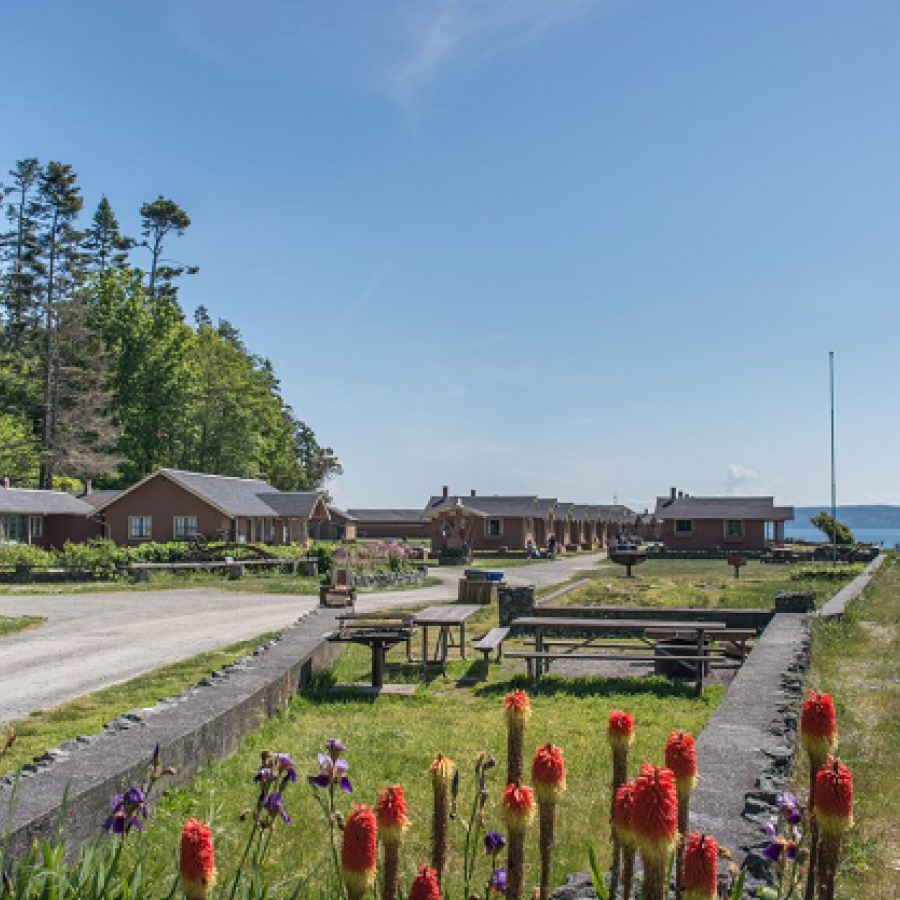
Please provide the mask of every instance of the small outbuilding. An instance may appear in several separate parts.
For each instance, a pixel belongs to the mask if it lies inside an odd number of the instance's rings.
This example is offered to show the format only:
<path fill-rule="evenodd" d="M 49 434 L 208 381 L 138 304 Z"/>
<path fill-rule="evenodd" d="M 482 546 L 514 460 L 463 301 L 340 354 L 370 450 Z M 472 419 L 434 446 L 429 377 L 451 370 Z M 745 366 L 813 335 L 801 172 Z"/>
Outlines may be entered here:
<path fill-rule="evenodd" d="M 71 494 L 59 491 L 13 488 L 5 478 L 0 489 L 0 545 L 33 545 L 48 549 L 61 549 L 67 541 L 81 542 L 103 535 L 102 527 L 90 518 L 93 513 L 93 507 Z"/>

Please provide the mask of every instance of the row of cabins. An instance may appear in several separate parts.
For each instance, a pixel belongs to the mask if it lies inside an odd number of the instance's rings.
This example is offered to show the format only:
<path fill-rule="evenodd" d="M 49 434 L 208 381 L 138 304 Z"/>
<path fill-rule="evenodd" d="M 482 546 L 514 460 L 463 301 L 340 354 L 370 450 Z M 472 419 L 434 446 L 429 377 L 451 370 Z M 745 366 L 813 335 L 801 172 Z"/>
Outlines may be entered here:
<path fill-rule="evenodd" d="M 188 540 L 197 535 L 224 541 L 306 545 L 310 539 L 352 540 L 358 538 L 429 539 L 435 552 L 468 545 L 473 551 L 518 551 L 547 546 L 552 535 L 558 548 L 585 549 L 623 539 L 662 541 L 667 548 L 689 550 L 761 550 L 784 539 L 784 523 L 794 517 L 792 507 L 776 507 L 772 497 L 692 497 L 672 490 L 669 496 L 658 498 L 654 512 L 641 515 L 622 505 L 570 503 L 536 496 L 451 495 L 446 487 L 421 509 L 339 509 L 327 503 L 323 492 L 283 492 L 260 479 L 243 479 L 162 468 L 124 491 L 87 491 L 78 497 L 60 492 L 11 488 L 5 479 L 0 490 L 0 544 L 34 544 L 48 548 L 103 536 L 123 545 Z"/>

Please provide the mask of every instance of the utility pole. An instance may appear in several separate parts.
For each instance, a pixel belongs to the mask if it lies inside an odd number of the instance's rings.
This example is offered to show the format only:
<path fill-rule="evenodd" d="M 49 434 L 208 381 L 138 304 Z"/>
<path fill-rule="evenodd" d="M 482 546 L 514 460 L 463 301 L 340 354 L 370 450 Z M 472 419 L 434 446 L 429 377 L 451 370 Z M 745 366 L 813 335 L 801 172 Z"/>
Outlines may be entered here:
<path fill-rule="evenodd" d="M 834 352 L 830 350 L 829 355 L 830 408 L 830 433 L 831 455 L 831 513 L 833 526 L 832 541 L 832 557 L 833 565 L 837 565 L 837 530 L 836 507 L 836 475 L 835 452 L 835 406 L 834 383 Z"/>

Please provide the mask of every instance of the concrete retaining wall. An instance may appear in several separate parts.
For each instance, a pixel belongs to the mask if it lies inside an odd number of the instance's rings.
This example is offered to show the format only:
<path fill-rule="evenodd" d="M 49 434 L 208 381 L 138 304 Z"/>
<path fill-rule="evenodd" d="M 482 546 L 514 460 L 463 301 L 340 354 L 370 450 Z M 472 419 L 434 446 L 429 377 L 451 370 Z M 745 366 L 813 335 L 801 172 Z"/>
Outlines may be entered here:
<path fill-rule="evenodd" d="M 159 743 L 163 764 L 174 766 L 178 773 L 165 784 L 188 782 L 210 758 L 222 758 L 266 718 L 281 710 L 299 687 L 309 681 L 314 671 L 331 666 L 342 646 L 325 642 L 322 637 L 336 626 L 335 612 L 316 609 L 251 656 L 227 668 L 178 697 L 149 709 L 132 711 L 109 724 L 102 734 L 70 741 L 57 750 L 50 751 L 24 772 L 12 805 L 13 776 L 5 776 L 0 783 L 0 819 L 3 831 L 9 830 L 8 854 L 14 859 L 27 853 L 35 839 L 50 838 L 61 814 L 61 801 L 68 787 L 69 796 L 63 826 L 70 850 L 96 836 L 109 811 L 110 796 L 144 780 L 155 746 Z"/>

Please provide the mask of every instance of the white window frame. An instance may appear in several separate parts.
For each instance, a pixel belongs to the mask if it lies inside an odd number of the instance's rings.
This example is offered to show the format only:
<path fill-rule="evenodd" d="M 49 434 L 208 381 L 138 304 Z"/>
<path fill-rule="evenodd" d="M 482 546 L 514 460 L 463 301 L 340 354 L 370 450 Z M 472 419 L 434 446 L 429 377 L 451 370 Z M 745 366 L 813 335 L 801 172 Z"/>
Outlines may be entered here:
<path fill-rule="evenodd" d="M 691 536 L 693 533 L 693 520 L 689 519 L 675 519 L 673 525 L 673 529 L 675 536 Z M 679 524 L 684 522 L 688 522 L 689 526 L 688 530 L 679 529 Z"/>
<path fill-rule="evenodd" d="M 493 518 L 485 518 L 485 537 L 498 538 L 503 537 L 504 528 L 502 518 L 493 517 Z M 492 532 L 491 527 L 492 522 L 499 523 L 499 528 L 496 533 Z"/>
<path fill-rule="evenodd" d="M 743 540 L 746 536 L 744 524 L 744 520 L 723 520 L 723 535 L 725 540 Z M 730 533 L 729 526 L 735 524 L 739 525 L 739 533 Z"/>
<path fill-rule="evenodd" d="M 197 533 L 197 515 L 189 515 L 187 516 L 173 516 L 173 541 L 183 541 L 188 539 Z M 181 521 L 193 521 L 193 527 L 185 530 L 179 531 L 178 523 Z"/>
<path fill-rule="evenodd" d="M 152 516 L 129 516 L 128 521 L 128 536 L 129 540 L 152 540 Z M 140 533 L 136 533 L 135 523 L 141 522 Z M 143 527 L 143 523 L 147 523 L 146 532 Z"/>

